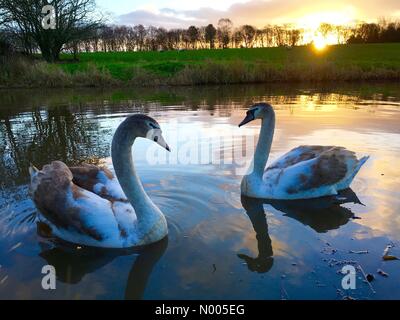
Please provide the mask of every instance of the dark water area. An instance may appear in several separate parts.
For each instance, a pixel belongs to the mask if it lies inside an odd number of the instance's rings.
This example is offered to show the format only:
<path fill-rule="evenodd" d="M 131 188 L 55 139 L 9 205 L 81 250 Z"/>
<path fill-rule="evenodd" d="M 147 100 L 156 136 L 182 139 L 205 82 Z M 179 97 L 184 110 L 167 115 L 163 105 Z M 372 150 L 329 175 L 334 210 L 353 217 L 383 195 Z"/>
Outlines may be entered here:
<path fill-rule="evenodd" d="M 341 299 L 347 295 L 357 299 L 400 299 L 400 261 L 383 261 L 382 254 L 387 245 L 391 245 L 390 254 L 400 257 L 400 84 L 364 84 L 357 84 L 316 86 L 312 85 L 272 85 L 207 87 L 115 89 L 19 90 L 0 90 L 0 299 L 333 299 Z M 147 140 L 136 141 L 134 148 L 135 163 L 147 193 L 167 217 L 169 228 L 169 238 L 145 248 L 126 250 L 106 250 L 78 247 L 43 238 L 36 232 L 37 211 L 28 194 L 29 175 L 27 167 L 32 163 L 39 167 L 54 160 L 61 160 L 70 165 L 82 163 L 104 164 L 112 168 L 110 145 L 113 133 L 126 116 L 138 112 L 148 114 L 158 121 L 173 152 L 168 154 Z M 276 109 L 276 129 L 269 162 L 301 144 L 340 145 L 370 158 L 352 183 L 350 194 L 355 200 L 346 204 L 320 200 L 292 203 L 272 202 L 240 197 L 240 181 L 253 154 L 241 147 L 257 141 L 260 123 L 255 121 L 243 128 L 236 127 L 252 102 L 269 101 Z M 342 288 L 341 268 L 347 263 L 357 267 L 356 289 L 347 291 Z M 42 267 L 49 264 L 55 266 L 57 273 L 57 289 L 48 291 L 42 289 Z M 368 284 L 363 276 L 370 272 L 376 279 Z M 378 268 L 387 273 L 388 278 L 377 274 Z"/>

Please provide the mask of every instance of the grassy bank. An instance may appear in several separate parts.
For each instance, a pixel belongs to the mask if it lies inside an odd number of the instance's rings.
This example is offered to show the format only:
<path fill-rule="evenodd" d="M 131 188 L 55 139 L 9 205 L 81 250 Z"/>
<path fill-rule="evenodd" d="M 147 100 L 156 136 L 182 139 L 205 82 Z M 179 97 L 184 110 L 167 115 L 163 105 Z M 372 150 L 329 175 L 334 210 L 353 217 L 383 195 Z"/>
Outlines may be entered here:
<path fill-rule="evenodd" d="M 44 86 L 49 87 L 100 86 L 143 85 L 147 86 L 158 85 L 191 85 L 303 81 L 322 81 L 391 80 L 400 80 L 400 43 L 390 44 L 345 45 L 331 46 L 320 52 L 316 51 L 311 47 L 246 49 L 182 51 L 107 53 L 82 53 L 78 62 L 72 62 L 70 56 L 64 54 L 61 63 L 50 65 L 43 62 L 18 59 L 0 66 L 0 86 Z"/>

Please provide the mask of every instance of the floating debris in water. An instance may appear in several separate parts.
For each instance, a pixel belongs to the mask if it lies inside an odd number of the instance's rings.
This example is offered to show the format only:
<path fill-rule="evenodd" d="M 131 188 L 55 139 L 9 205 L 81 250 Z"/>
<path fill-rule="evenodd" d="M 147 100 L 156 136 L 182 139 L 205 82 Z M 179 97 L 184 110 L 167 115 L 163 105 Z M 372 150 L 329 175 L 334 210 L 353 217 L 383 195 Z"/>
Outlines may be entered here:
<path fill-rule="evenodd" d="M 384 277 L 388 277 L 389 275 L 389 274 L 380 269 L 378 269 L 377 272 L 378 274 Z"/>
<path fill-rule="evenodd" d="M 384 250 L 383 254 L 382 259 L 386 261 L 395 260 L 399 260 L 399 258 L 395 256 L 391 255 L 390 254 L 390 249 L 393 248 L 393 245 L 389 245 L 391 244 L 387 245 L 385 249 Z"/>
<path fill-rule="evenodd" d="M 344 295 L 343 300 L 356 300 L 356 299 L 350 296 L 345 296 Z"/>
<path fill-rule="evenodd" d="M 371 292 L 375 294 L 376 292 L 370 282 L 375 278 L 372 276 L 373 277 L 371 281 L 367 279 L 371 278 L 370 279 L 372 278 L 368 277 L 371 274 L 366 275 L 366 274 L 363 269 L 361 265 L 359 263 L 357 267 L 357 268 L 362 274 L 366 283 L 369 285 Z"/>
<path fill-rule="evenodd" d="M 330 267 L 346 265 L 358 265 L 358 262 L 353 260 L 341 260 L 339 261 L 335 259 L 330 259 L 329 261 L 329 265 Z"/>
<path fill-rule="evenodd" d="M 383 255 L 383 260 L 388 261 L 395 260 L 399 260 L 396 256 L 388 255 L 384 256 Z"/>
<path fill-rule="evenodd" d="M 372 274 L 368 274 L 367 273 L 366 278 L 368 282 L 372 282 L 375 278 Z"/>
<path fill-rule="evenodd" d="M 333 248 L 329 246 L 330 247 L 324 248 L 320 251 L 320 252 L 324 254 L 328 254 L 331 255 L 335 254 L 338 250 Z"/>
<path fill-rule="evenodd" d="M 22 245 L 22 242 L 20 242 L 16 244 L 12 247 L 10 247 L 12 248 L 8 251 L 11 252 L 18 248 Z"/>
<path fill-rule="evenodd" d="M 353 216 L 352 219 L 355 220 L 361 220 L 362 218 L 357 216 Z"/>
<path fill-rule="evenodd" d="M 367 250 L 360 250 L 358 251 L 350 250 L 349 253 L 358 254 L 367 254 L 370 252 Z"/>
<path fill-rule="evenodd" d="M 0 285 L 3 285 L 8 278 L 8 275 L 7 275 L 0 280 Z"/>

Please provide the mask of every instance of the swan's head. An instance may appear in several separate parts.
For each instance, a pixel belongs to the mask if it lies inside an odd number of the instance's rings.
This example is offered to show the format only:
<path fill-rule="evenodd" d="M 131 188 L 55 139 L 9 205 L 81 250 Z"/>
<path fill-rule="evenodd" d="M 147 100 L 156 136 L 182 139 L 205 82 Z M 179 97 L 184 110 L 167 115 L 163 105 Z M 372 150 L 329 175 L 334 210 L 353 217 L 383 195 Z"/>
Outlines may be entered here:
<path fill-rule="evenodd" d="M 164 148 L 168 151 L 171 151 L 163 136 L 162 131 L 160 126 L 156 120 L 146 115 L 140 114 L 136 114 L 129 117 L 124 122 L 134 131 L 135 137 L 140 137 L 148 139 L 158 144 Z"/>
<path fill-rule="evenodd" d="M 251 106 L 246 113 L 246 116 L 239 125 L 239 127 L 240 127 L 256 119 L 263 119 L 268 117 L 273 116 L 274 112 L 273 108 L 270 104 L 266 103 L 258 103 Z"/>

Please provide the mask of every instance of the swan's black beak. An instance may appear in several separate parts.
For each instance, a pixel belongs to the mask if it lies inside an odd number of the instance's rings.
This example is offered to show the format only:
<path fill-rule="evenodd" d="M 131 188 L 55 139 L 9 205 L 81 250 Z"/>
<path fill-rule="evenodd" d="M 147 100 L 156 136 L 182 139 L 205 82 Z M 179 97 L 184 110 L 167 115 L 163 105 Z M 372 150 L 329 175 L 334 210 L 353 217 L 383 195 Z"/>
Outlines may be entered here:
<path fill-rule="evenodd" d="M 164 138 L 161 133 L 161 132 L 154 134 L 153 132 L 152 135 L 152 140 L 165 149 L 170 152 L 171 152 L 171 150 L 169 146 L 166 142 Z"/>
<path fill-rule="evenodd" d="M 238 126 L 240 127 L 254 120 L 255 119 L 254 114 L 255 113 L 251 110 L 249 110 L 248 112 L 247 110 L 246 116 Z"/>

